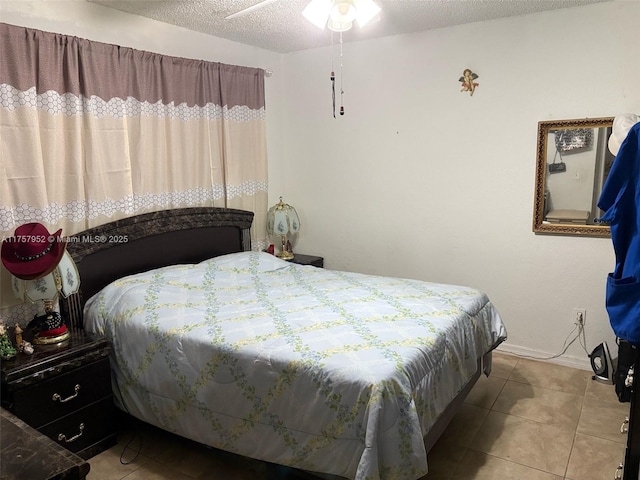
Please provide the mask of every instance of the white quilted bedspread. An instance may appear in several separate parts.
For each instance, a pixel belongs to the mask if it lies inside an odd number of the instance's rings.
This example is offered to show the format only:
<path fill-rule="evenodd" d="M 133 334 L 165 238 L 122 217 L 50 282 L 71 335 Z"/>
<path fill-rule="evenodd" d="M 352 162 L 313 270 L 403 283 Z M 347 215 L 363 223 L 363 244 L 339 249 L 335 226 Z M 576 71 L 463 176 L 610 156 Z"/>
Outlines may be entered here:
<path fill-rule="evenodd" d="M 416 479 L 428 472 L 423 437 L 442 411 L 476 370 L 477 359 L 506 337 L 505 326 L 486 295 L 472 288 L 328 270 L 288 263 L 265 253 L 246 252 L 218 257 L 196 265 L 169 267 L 117 280 L 90 299 L 85 308 L 85 330 L 107 337 L 113 344 L 112 360 L 120 401 L 132 415 L 160 427 L 214 447 L 279 464 L 357 479 Z"/>

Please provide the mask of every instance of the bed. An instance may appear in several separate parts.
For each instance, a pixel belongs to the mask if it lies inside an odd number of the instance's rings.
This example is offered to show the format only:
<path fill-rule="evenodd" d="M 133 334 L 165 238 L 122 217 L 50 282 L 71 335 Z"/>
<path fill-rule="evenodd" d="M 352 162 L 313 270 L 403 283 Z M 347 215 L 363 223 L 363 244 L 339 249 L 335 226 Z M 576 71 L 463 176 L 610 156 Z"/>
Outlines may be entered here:
<path fill-rule="evenodd" d="M 286 262 L 264 252 L 251 252 L 249 231 L 253 215 L 246 211 L 214 208 L 188 208 L 145 214 L 106 224 L 73 236 L 67 246 L 81 273 L 81 292 L 62 303 L 69 320 L 91 335 L 105 336 L 112 344 L 113 387 L 118 406 L 140 420 L 216 448 L 327 477 L 416 480 L 428 472 L 427 454 L 483 370 L 489 372 L 491 351 L 506 338 L 506 331 L 497 311 L 484 293 L 468 287 L 328 270 Z"/>

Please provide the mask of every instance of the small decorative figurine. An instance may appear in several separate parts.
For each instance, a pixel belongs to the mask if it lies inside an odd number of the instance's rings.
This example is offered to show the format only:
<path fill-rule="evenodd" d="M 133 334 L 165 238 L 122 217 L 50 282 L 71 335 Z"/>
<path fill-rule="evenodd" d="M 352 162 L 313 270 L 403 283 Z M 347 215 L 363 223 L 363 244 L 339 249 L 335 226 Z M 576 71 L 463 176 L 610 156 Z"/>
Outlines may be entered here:
<path fill-rule="evenodd" d="M 16 323 L 15 326 L 16 341 L 16 345 L 17 349 L 21 352 L 29 355 L 33 354 L 34 350 L 32 344 L 22 339 L 22 335 L 23 331 L 20 326 L 20 325 Z"/>
<path fill-rule="evenodd" d="M 27 342 L 28 341 L 23 341 L 21 345 L 19 347 L 20 351 L 28 355 L 30 355 L 34 353 L 34 349 L 31 343 Z"/>
<path fill-rule="evenodd" d="M 478 75 L 474 73 L 469 69 L 465 69 L 463 72 L 463 76 L 460 77 L 459 80 L 462 84 L 461 92 L 468 91 L 471 97 L 479 83 L 474 82 L 478 77 Z"/>
<path fill-rule="evenodd" d="M 13 358 L 16 354 L 16 350 L 13 346 L 8 336 L 6 328 L 4 324 L 0 324 L 0 358 L 7 360 Z"/>
<path fill-rule="evenodd" d="M 23 341 L 22 336 L 23 331 L 18 323 L 17 324 L 16 322 L 15 327 L 16 345 L 19 346 L 21 345 Z"/>

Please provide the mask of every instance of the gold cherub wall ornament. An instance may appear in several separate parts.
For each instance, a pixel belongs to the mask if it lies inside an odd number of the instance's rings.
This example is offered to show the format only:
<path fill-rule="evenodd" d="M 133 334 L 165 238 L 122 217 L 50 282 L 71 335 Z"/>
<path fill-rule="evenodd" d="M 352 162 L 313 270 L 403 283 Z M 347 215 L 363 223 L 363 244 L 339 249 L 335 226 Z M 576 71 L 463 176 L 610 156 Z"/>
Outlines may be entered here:
<path fill-rule="evenodd" d="M 459 80 L 462 84 L 461 92 L 469 92 L 470 96 L 472 96 L 475 90 L 479 83 L 474 82 L 478 77 L 478 75 L 474 73 L 469 69 L 465 69 L 463 72 L 463 76 L 460 77 Z"/>

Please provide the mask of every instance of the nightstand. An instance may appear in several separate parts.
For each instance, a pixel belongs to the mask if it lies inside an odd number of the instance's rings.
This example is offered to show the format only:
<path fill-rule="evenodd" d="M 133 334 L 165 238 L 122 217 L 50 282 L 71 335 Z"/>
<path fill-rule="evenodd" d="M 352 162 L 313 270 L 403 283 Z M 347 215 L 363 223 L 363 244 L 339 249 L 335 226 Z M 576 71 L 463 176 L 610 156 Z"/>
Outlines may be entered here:
<path fill-rule="evenodd" d="M 294 257 L 292 260 L 288 260 L 292 263 L 303 265 L 309 265 L 321 268 L 324 266 L 324 261 L 323 257 L 307 255 L 296 253 L 294 251 Z"/>
<path fill-rule="evenodd" d="M 2 406 L 24 422 L 50 438 L 60 445 L 83 458 L 88 459 L 116 443 L 116 414 L 111 387 L 111 378 L 109 360 L 110 344 L 104 339 L 91 339 L 81 329 L 73 329 L 68 343 L 63 346 L 37 346 L 33 356 L 19 353 L 12 359 L 1 363 L 1 378 Z"/>

